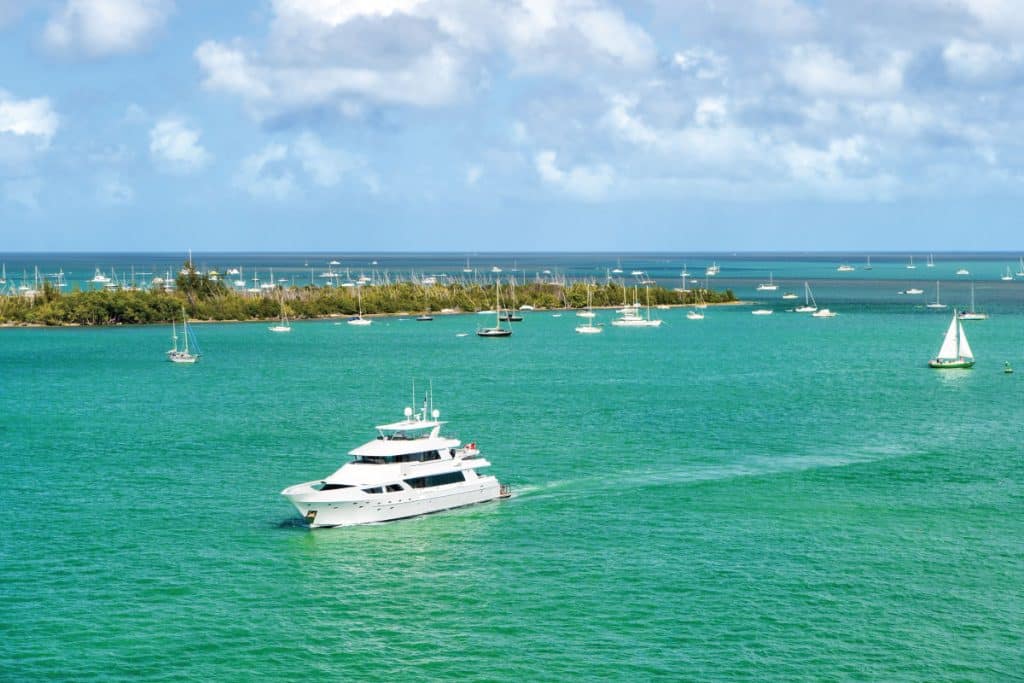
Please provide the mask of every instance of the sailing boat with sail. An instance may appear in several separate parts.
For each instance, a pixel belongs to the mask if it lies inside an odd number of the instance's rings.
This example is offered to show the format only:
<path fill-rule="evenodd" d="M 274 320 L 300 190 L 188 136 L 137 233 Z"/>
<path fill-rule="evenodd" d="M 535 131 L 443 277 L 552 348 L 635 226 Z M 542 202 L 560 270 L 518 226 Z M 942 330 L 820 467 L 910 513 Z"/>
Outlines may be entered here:
<path fill-rule="evenodd" d="M 929 367 L 937 369 L 967 369 L 973 367 L 975 360 L 960 320 L 955 310 L 951 322 L 947 330 L 941 347 L 937 356 L 929 361 Z"/>
<path fill-rule="evenodd" d="M 977 312 L 975 308 L 975 290 L 974 283 L 972 280 L 971 289 L 971 305 L 969 311 L 961 311 L 958 316 L 960 320 L 984 320 L 988 319 L 988 313 Z"/>
<path fill-rule="evenodd" d="M 801 306 L 798 306 L 793 310 L 798 313 L 815 313 L 818 309 L 808 282 L 805 280 L 805 304 Z"/>
<path fill-rule="evenodd" d="M 179 349 L 177 329 L 175 322 L 172 318 L 172 349 L 167 351 L 167 356 L 170 361 L 175 363 L 194 364 L 198 360 L 201 353 L 197 341 L 191 328 L 188 324 L 184 306 L 182 306 L 182 313 L 183 321 L 182 330 L 183 346 Z"/>
<path fill-rule="evenodd" d="M 364 318 L 361 303 L 361 285 L 356 285 L 357 297 L 358 314 L 355 316 L 348 319 L 346 324 L 357 326 L 367 326 L 372 324 L 372 320 Z"/>
<path fill-rule="evenodd" d="M 481 337 L 506 337 L 511 336 L 512 332 L 511 326 L 505 328 L 501 326 L 502 318 L 502 310 L 500 300 L 500 277 L 495 279 L 496 301 L 495 311 L 496 317 L 496 325 L 492 327 L 477 328 L 476 334 Z"/>
<path fill-rule="evenodd" d="M 269 331 L 276 333 L 286 333 L 291 332 L 292 329 L 287 318 L 283 301 L 283 295 L 279 296 L 280 302 L 280 317 L 279 322 L 269 327 Z"/>

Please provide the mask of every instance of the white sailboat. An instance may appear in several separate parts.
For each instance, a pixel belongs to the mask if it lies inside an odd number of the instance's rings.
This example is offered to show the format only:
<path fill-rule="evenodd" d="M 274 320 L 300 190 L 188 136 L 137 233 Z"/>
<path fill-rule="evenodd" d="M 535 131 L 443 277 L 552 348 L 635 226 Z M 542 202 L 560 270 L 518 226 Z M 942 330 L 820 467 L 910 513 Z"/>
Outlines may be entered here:
<path fill-rule="evenodd" d="M 268 328 L 270 332 L 279 333 L 286 333 L 291 332 L 292 329 L 286 314 L 282 296 L 280 299 L 280 317 L 278 322 Z"/>
<path fill-rule="evenodd" d="M 705 315 L 702 309 L 706 308 L 706 304 L 704 304 L 701 292 L 699 289 L 695 291 L 694 306 L 691 310 L 687 312 L 687 319 L 692 320 L 704 320 Z"/>
<path fill-rule="evenodd" d="M 818 309 L 810 288 L 809 283 L 805 280 L 805 304 L 801 306 L 798 306 L 793 310 L 798 313 L 815 313 Z"/>
<path fill-rule="evenodd" d="M 863 270 L 872 270 L 873 267 L 870 260 L 870 256 L 869 254 L 866 258 L 866 263 L 863 267 Z"/>
<path fill-rule="evenodd" d="M 574 332 L 581 334 L 597 334 L 603 332 L 603 327 L 594 325 L 592 321 L 595 315 L 592 310 L 592 290 L 588 284 L 587 291 L 587 316 L 580 316 L 587 318 L 586 322 L 576 327 Z"/>
<path fill-rule="evenodd" d="M 167 357 L 171 362 L 185 364 L 195 364 L 201 354 L 198 344 L 190 327 L 187 322 L 187 318 L 183 305 L 182 310 L 183 321 L 182 330 L 183 346 L 179 348 L 177 331 L 174 320 L 172 318 L 172 348 L 167 351 Z"/>
<path fill-rule="evenodd" d="M 1009 266 L 1007 266 L 1005 272 L 1001 277 L 1001 281 L 1013 281 L 1013 275 Z"/>
<path fill-rule="evenodd" d="M 373 323 L 371 319 L 363 318 L 363 315 L 361 303 L 361 286 L 356 286 L 357 296 L 358 314 L 355 316 L 348 319 L 347 324 L 355 326 L 367 326 Z"/>
<path fill-rule="evenodd" d="M 618 327 L 660 327 L 663 321 L 659 319 L 652 319 L 650 312 L 649 287 L 645 286 L 646 300 L 646 318 L 642 317 L 638 314 L 635 305 L 633 310 L 624 313 L 618 318 L 612 321 L 612 325 Z M 636 292 L 635 286 L 633 291 Z"/>
<path fill-rule="evenodd" d="M 512 332 L 511 325 L 507 328 L 501 327 L 502 317 L 501 315 L 502 311 L 500 300 L 500 277 L 495 280 L 496 298 L 495 314 L 496 316 L 496 323 L 494 327 L 486 327 L 478 328 L 476 332 L 477 336 L 484 337 L 506 337 L 511 336 Z"/>
<path fill-rule="evenodd" d="M 909 255 L 909 262 L 906 267 L 908 269 L 912 269 L 910 270 L 916 269 L 916 265 L 914 263 L 913 259 L 913 255 Z"/>
<path fill-rule="evenodd" d="M 934 268 L 935 266 L 934 260 L 932 254 L 929 254 L 926 264 L 926 267 L 930 268 Z"/>
<path fill-rule="evenodd" d="M 1019 259 L 1019 270 L 1015 273 L 1019 277 L 1024 278 L 1024 256 Z"/>
<path fill-rule="evenodd" d="M 0 285 L 6 284 L 7 280 L 6 271 L 6 263 L 2 264 L 2 273 L 0 273 Z"/>
<path fill-rule="evenodd" d="M 775 291 L 778 289 L 778 285 L 773 281 L 773 275 L 770 271 L 769 281 L 766 283 L 762 283 L 757 286 L 756 291 Z"/>
<path fill-rule="evenodd" d="M 943 309 L 947 308 L 947 305 L 940 302 L 940 282 L 936 280 L 936 297 L 935 301 L 930 303 L 926 304 L 926 307 L 932 309 Z"/>
<path fill-rule="evenodd" d="M 851 272 L 855 271 L 855 267 L 847 263 L 845 263 L 838 266 L 837 269 L 838 272 Z"/>
<path fill-rule="evenodd" d="M 988 313 L 977 312 L 975 308 L 975 291 L 974 282 L 971 283 L 971 305 L 969 311 L 960 311 L 958 316 L 960 320 L 984 320 L 988 319 Z"/>
<path fill-rule="evenodd" d="M 967 369 L 972 367 L 975 363 L 974 357 L 966 336 L 961 322 L 955 310 L 951 322 L 947 330 L 941 347 L 937 356 L 929 361 L 929 367 L 939 369 Z"/>

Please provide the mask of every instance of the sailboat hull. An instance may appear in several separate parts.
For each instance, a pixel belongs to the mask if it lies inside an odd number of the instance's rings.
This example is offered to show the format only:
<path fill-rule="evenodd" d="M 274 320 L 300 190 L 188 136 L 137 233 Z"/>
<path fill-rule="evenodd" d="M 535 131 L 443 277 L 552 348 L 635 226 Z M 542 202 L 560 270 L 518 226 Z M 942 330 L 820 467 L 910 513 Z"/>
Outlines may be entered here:
<path fill-rule="evenodd" d="M 967 369 L 972 368 L 975 364 L 975 360 L 960 359 L 950 360 L 933 359 L 929 361 L 929 367 L 935 369 Z"/>
<path fill-rule="evenodd" d="M 482 337 L 506 337 L 511 336 L 512 331 L 504 328 L 484 328 L 477 330 L 476 335 Z"/>

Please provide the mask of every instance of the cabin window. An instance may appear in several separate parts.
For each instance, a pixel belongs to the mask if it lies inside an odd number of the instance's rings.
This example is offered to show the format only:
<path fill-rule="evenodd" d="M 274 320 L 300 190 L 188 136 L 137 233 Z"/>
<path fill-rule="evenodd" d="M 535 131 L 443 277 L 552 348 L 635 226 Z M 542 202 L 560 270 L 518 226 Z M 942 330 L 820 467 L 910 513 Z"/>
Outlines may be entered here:
<path fill-rule="evenodd" d="M 414 478 L 405 480 L 408 485 L 413 488 L 425 488 L 466 481 L 462 471 L 453 472 Z"/>
<path fill-rule="evenodd" d="M 371 487 L 362 489 L 365 493 L 372 494 L 379 494 L 383 492 L 383 488 L 379 486 L 375 487 Z"/>
<path fill-rule="evenodd" d="M 398 484 L 391 484 L 386 486 L 387 492 L 399 492 L 403 490 L 402 486 Z"/>
<path fill-rule="evenodd" d="M 351 488 L 351 485 L 337 484 L 325 484 L 320 487 L 319 491 L 325 491 L 341 489 L 346 488 Z"/>

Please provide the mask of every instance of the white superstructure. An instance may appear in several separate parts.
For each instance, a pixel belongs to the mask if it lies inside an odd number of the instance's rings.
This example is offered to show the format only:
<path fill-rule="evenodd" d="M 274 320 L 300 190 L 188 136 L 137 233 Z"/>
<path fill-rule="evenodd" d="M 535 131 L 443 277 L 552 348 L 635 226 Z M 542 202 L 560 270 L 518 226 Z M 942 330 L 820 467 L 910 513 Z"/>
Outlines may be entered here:
<path fill-rule="evenodd" d="M 296 508 L 311 528 L 345 526 L 396 520 L 492 500 L 511 495 L 494 476 L 479 474 L 477 470 L 490 466 L 473 443 L 463 446 L 459 440 L 441 436 L 440 431 L 445 422 L 438 421 L 439 411 L 432 410 L 428 419 L 427 400 L 422 412 L 414 415 L 411 408 L 405 408 L 405 419 L 399 422 L 377 426 L 378 437 L 349 452 L 353 459 L 326 478 L 291 486 L 281 492 Z"/>

